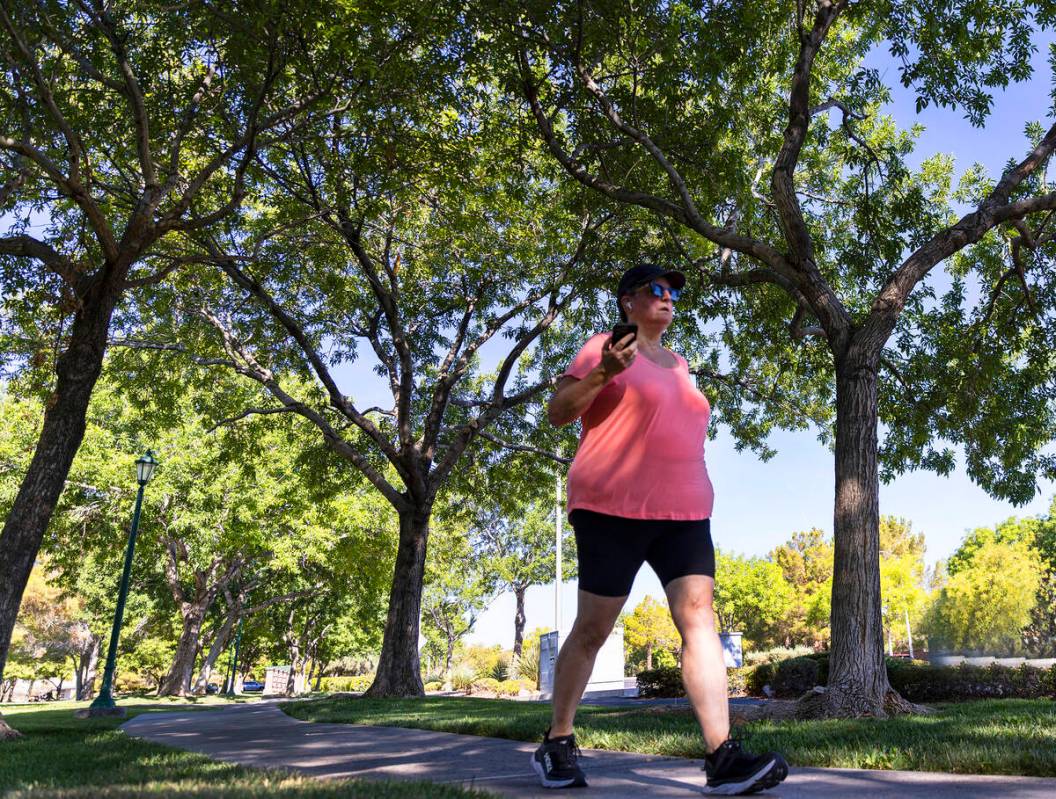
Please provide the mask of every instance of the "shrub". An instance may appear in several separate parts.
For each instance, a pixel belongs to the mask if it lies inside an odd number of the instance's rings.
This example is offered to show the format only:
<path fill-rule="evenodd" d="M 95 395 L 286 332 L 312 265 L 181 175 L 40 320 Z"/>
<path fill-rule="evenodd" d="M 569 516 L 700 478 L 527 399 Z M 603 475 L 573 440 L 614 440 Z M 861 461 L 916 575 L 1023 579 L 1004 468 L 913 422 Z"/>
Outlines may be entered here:
<path fill-rule="evenodd" d="M 476 679 L 476 675 L 473 669 L 465 666 L 452 670 L 449 679 L 452 690 L 467 691 L 471 690 Z"/>
<path fill-rule="evenodd" d="M 730 695 L 737 696 L 744 696 L 747 692 L 747 685 L 750 674 L 754 669 L 751 667 L 727 668 L 728 691 Z"/>
<path fill-rule="evenodd" d="M 489 677 L 476 678 L 472 683 L 471 690 L 474 693 L 499 693 L 500 683 L 497 679 Z"/>
<path fill-rule="evenodd" d="M 640 672 L 637 677 L 639 696 L 643 698 L 663 698 L 684 697 L 685 693 L 680 670 L 676 667 L 661 667 Z M 737 669 L 727 669 L 728 690 L 731 695 L 744 695 L 747 690 L 747 684 L 755 669 L 750 666 Z"/>
<path fill-rule="evenodd" d="M 681 677 L 681 671 L 676 667 L 660 667 L 639 672 L 637 680 L 639 696 L 644 698 L 655 697 L 680 697 L 685 696 L 685 692 Z"/>
<path fill-rule="evenodd" d="M 522 689 L 534 690 L 534 682 L 527 680 L 510 679 L 502 681 L 498 684 L 497 692 L 501 695 L 506 696 L 517 696 Z"/>
<path fill-rule="evenodd" d="M 954 666 L 934 666 L 923 662 L 887 659 L 887 671 L 892 687 L 908 700 L 917 702 L 962 700 L 984 698 L 1033 698 L 1056 697 L 1056 666 L 1046 669 L 1024 665 L 1013 667 L 992 664 L 985 666 L 962 665 Z"/>
<path fill-rule="evenodd" d="M 328 692 L 361 692 L 367 690 L 373 682 L 375 674 L 362 674 L 364 675 L 348 676 L 324 677 L 320 682 L 320 690 Z"/>
<path fill-rule="evenodd" d="M 798 657 L 776 663 L 771 684 L 776 696 L 786 698 L 798 697 L 819 684 L 819 664 L 813 657 Z"/>
<path fill-rule="evenodd" d="M 792 648 L 778 647 L 761 651 L 749 651 L 744 653 L 744 666 L 755 666 L 761 664 L 769 664 L 797 657 L 809 656 L 815 652 L 812 648 L 804 646 L 799 646 Z"/>
<path fill-rule="evenodd" d="M 997 665 L 977 666 L 962 664 L 958 666 L 934 666 L 924 662 L 890 658 L 885 661 L 890 684 L 906 699 L 915 702 L 952 701 L 988 698 L 1056 698 L 1056 666 L 1044 669 L 1024 665 L 1013 667 Z M 778 698 L 797 698 L 815 685 L 825 685 L 828 680 L 828 652 L 771 663 L 762 663 L 746 671 L 745 690 L 749 695 L 764 696 L 763 686 L 769 684 Z"/>
<path fill-rule="evenodd" d="M 424 684 L 424 688 L 425 692 L 438 691 L 442 690 L 443 683 L 439 681 L 431 681 Z"/>
<path fill-rule="evenodd" d="M 748 695 L 753 696 L 765 696 L 764 686 L 773 683 L 774 665 L 770 663 L 761 663 L 753 667 L 749 667 L 745 683 L 745 690 Z"/>

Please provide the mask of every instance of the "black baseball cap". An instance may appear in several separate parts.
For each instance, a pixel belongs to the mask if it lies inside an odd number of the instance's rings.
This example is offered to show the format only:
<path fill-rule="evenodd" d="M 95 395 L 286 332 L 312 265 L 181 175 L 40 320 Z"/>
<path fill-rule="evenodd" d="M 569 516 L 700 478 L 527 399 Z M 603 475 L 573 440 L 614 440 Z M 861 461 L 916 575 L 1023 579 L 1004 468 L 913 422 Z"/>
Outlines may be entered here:
<path fill-rule="evenodd" d="M 624 272 L 619 282 L 616 295 L 617 299 L 654 280 L 661 277 L 667 278 L 673 288 L 682 290 L 686 281 L 685 275 L 681 272 L 676 270 L 667 270 L 652 263 L 640 263 Z"/>

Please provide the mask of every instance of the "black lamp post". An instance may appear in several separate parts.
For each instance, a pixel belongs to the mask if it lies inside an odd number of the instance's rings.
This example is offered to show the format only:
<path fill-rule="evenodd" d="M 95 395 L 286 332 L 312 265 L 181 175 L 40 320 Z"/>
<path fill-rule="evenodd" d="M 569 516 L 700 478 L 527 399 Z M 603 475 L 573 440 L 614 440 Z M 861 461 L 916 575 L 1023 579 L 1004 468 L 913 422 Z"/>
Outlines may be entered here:
<path fill-rule="evenodd" d="M 148 450 L 136 463 L 138 490 L 132 523 L 127 545 L 123 570 L 108 651 L 101 689 L 98 695 L 89 707 L 89 716 L 106 715 L 124 715 L 124 710 L 117 707 L 112 695 L 112 685 L 116 662 L 116 655 L 129 584 L 135 544 L 138 528 L 145 485 L 150 481 L 158 464 L 152 451 Z"/>

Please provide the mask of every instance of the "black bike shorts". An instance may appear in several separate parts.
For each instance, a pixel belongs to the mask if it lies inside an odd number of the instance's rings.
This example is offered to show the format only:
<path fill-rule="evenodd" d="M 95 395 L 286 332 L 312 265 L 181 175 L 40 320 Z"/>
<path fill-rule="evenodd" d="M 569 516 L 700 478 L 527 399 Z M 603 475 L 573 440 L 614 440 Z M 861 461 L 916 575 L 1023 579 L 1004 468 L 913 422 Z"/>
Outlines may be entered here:
<path fill-rule="evenodd" d="M 682 521 L 676 520 L 632 519 L 607 515 L 583 509 L 574 509 L 569 516 L 576 537 L 580 589 L 599 596 L 618 597 L 629 595 L 635 577 L 643 562 L 649 562 L 665 588 L 673 579 L 693 574 L 715 577 L 715 554 L 710 532 L 710 519 Z"/>

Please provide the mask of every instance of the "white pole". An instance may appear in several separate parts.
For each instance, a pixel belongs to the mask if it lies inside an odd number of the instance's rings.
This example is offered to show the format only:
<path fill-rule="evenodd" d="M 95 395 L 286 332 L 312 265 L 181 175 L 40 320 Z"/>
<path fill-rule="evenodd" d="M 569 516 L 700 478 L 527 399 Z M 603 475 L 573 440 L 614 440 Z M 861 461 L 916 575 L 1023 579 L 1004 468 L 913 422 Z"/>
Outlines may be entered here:
<path fill-rule="evenodd" d="M 562 618 L 561 599 L 562 577 L 562 508 L 563 502 L 562 479 L 559 471 L 556 477 L 555 511 L 556 557 L 555 604 L 555 631 L 560 629 Z"/>
<path fill-rule="evenodd" d="M 908 611 L 908 607 L 905 610 L 905 617 L 909 651 L 910 659 L 914 659 L 914 654 L 910 621 Z"/>

